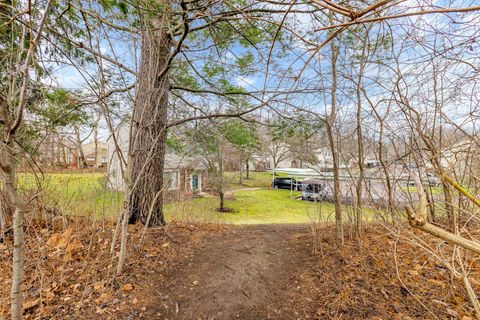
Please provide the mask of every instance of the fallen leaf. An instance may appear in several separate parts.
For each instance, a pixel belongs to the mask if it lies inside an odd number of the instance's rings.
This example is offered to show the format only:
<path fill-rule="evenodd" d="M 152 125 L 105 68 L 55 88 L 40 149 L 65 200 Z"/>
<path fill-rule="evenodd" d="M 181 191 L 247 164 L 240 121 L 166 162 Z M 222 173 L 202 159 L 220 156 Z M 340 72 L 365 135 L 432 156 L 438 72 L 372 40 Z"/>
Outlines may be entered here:
<path fill-rule="evenodd" d="M 432 284 L 437 285 L 443 287 L 441 288 L 445 287 L 445 283 L 441 281 L 433 279 L 428 279 L 427 281 Z"/>
<path fill-rule="evenodd" d="M 134 287 L 133 286 L 131 283 L 126 283 L 128 284 L 124 284 L 121 288 L 121 291 L 129 291 L 133 290 Z"/>
<path fill-rule="evenodd" d="M 98 299 L 96 301 L 100 303 L 106 302 L 107 301 L 111 298 L 110 294 L 106 293 L 102 293 Z"/>
<path fill-rule="evenodd" d="M 450 309 L 447 309 L 447 313 L 451 316 L 455 318 L 458 317 L 458 312 L 454 310 Z"/>
<path fill-rule="evenodd" d="M 38 305 L 40 301 L 40 299 L 37 299 L 33 300 L 25 301 L 22 305 L 23 309 L 25 310 L 30 309 Z"/>
<path fill-rule="evenodd" d="M 58 244 L 61 238 L 61 234 L 57 233 L 55 234 L 53 234 L 47 241 L 47 245 L 50 247 L 56 247 Z"/>
<path fill-rule="evenodd" d="M 102 282 L 96 282 L 98 283 L 94 284 L 94 289 L 96 290 L 100 290 L 104 287 L 104 283 Z"/>
<path fill-rule="evenodd" d="M 56 246 L 58 248 L 63 248 L 67 247 L 68 241 L 68 239 L 62 236 L 61 236 Z"/>
<path fill-rule="evenodd" d="M 81 242 L 77 239 L 74 238 L 67 246 L 66 249 L 66 253 L 69 254 L 70 254 L 76 251 L 80 248 L 81 244 Z"/>
<path fill-rule="evenodd" d="M 47 300 L 52 300 L 55 296 L 56 295 L 52 292 L 49 292 L 45 293 L 45 296 Z"/>

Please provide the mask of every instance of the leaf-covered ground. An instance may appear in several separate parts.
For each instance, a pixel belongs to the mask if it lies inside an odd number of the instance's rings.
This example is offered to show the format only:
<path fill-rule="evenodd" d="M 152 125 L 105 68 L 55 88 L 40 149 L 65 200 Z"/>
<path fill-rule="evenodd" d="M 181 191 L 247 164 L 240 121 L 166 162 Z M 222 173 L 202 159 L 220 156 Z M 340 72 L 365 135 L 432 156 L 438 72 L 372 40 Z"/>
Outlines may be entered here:
<path fill-rule="evenodd" d="M 429 254 L 411 242 L 412 235 L 406 231 L 394 236 L 378 226 L 369 226 L 361 244 L 354 238 L 348 239 L 343 247 L 338 247 L 333 239 L 333 228 L 329 226 L 315 228 L 307 224 L 284 225 L 280 224 L 243 226 L 173 224 L 166 229 L 157 228 L 149 230 L 143 245 L 139 241 L 141 226 L 131 226 L 128 258 L 125 273 L 119 277 L 114 276 L 116 257 L 110 253 L 113 225 L 99 224 L 78 220 L 53 219 L 46 223 L 42 221 L 30 221 L 27 228 L 27 247 L 25 297 L 26 319 L 317 319 L 473 319 L 472 311 L 461 282 L 451 277 L 449 271 Z M 11 241 L 0 245 L 0 272 L 4 286 L 0 287 L 0 315 L 8 316 L 8 298 L 10 282 Z M 480 291 L 478 260 L 471 258 L 470 278 L 476 292 Z M 415 235 L 434 248 L 443 247 L 448 253 L 448 245 L 421 235 Z"/>

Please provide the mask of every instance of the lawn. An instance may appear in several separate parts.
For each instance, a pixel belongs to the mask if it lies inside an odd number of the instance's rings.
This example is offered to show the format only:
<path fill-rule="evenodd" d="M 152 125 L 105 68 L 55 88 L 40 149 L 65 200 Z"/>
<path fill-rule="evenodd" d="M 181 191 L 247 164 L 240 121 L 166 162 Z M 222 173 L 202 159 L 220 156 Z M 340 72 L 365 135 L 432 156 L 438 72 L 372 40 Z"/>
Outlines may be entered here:
<path fill-rule="evenodd" d="M 60 210 L 64 214 L 68 215 L 89 216 L 95 216 L 99 218 L 108 218 L 116 215 L 120 211 L 122 196 L 120 193 L 111 191 L 105 187 L 105 183 L 106 179 L 103 173 L 68 174 L 66 173 L 52 173 L 41 175 L 37 175 L 25 173 L 19 174 L 18 188 L 30 196 L 37 196 L 45 203 Z"/>
<path fill-rule="evenodd" d="M 322 220 L 333 217 L 334 206 L 329 203 L 321 203 L 307 202 L 291 198 L 289 190 L 262 190 L 246 190 L 233 192 L 235 200 L 226 200 L 225 206 L 233 210 L 233 212 L 223 213 L 215 211 L 218 207 L 218 198 L 212 197 L 204 197 L 167 205 L 166 208 L 167 219 L 172 220 L 172 219 L 185 221 L 216 222 L 240 224 L 295 223 L 305 223 Z M 298 196 L 299 192 L 294 192 L 294 196 Z"/>
<path fill-rule="evenodd" d="M 229 185 L 228 184 L 228 189 L 232 190 L 236 190 L 246 188 L 267 188 L 271 187 L 273 176 L 272 172 L 250 172 L 249 179 L 246 179 L 246 174 L 244 171 L 243 178 L 243 183 L 239 184 L 240 173 L 238 172 L 226 172 L 225 176 Z M 275 177 L 281 177 L 288 175 L 284 173 L 275 173 Z"/>
<path fill-rule="evenodd" d="M 289 190 L 270 190 L 271 173 L 261 172 L 251 172 L 251 179 L 246 179 L 242 185 L 235 184 L 231 185 L 232 196 L 228 197 L 225 204 L 233 212 L 223 213 L 217 212 L 219 197 L 207 196 L 165 205 L 166 218 L 170 221 L 177 220 L 192 222 L 247 224 L 292 223 L 305 223 L 322 220 L 333 220 L 334 205 L 330 203 L 321 203 L 307 202 L 292 198 Z M 75 174 L 47 174 L 40 176 L 24 173 L 19 175 L 19 188 L 30 197 L 36 196 L 44 203 L 59 210 L 66 215 L 71 215 L 111 219 L 117 216 L 121 210 L 122 194 L 108 190 L 105 186 L 105 175 L 101 173 Z M 238 190 L 244 188 L 261 188 L 256 190 Z M 351 211 L 349 206 L 344 206 L 345 212 Z M 229 173 L 229 178 L 236 178 L 234 173 Z M 300 192 L 293 192 L 294 197 L 299 196 Z"/>
<path fill-rule="evenodd" d="M 443 188 L 441 187 L 432 187 L 426 186 L 428 187 L 424 187 L 425 191 L 434 195 L 439 194 L 443 194 Z M 401 185 L 400 190 L 408 193 L 417 193 L 417 187 L 415 186 L 402 186 Z"/>

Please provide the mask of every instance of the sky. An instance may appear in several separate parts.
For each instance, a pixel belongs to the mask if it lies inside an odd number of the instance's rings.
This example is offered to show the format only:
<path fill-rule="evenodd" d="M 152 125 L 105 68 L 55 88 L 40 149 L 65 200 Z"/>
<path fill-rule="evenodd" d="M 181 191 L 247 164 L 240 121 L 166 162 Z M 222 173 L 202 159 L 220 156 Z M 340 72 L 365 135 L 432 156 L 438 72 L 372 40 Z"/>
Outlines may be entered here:
<path fill-rule="evenodd" d="M 433 58 L 446 64 L 442 77 L 442 89 L 451 99 L 445 99 L 449 106 L 452 119 L 462 122 L 472 109 L 476 110 L 478 103 L 468 104 L 455 100 L 458 95 L 450 92 L 458 90 L 475 94 L 475 98 L 469 101 L 477 101 L 474 83 L 464 83 L 461 88 L 455 88 L 455 84 L 463 75 L 478 71 L 467 64 L 454 63 L 456 59 L 461 59 L 478 68 L 479 47 L 478 43 L 480 16 L 478 12 L 462 14 L 432 14 L 398 19 L 376 24 L 373 29 L 372 42 L 379 33 L 392 32 L 393 40 L 390 52 L 385 53 L 386 57 L 398 56 L 400 71 L 405 77 L 404 88 L 410 95 L 413 91 L 418 95 L 417 102 L 425 105 L 425 97 L 432 89 L 431 64 L 428 60 Z M 323 113 L 330 109 L 329 95 L 330 81 L 329 72 L 331 68 L 329 46 L 324 46 L 306 68 L 305 63 L 310 54 L 306 49 L 312 49 L 295 35 L 289 40 L 285 30 L 284 42 L 288 42 L 289 48 L 287 52 L 283 52 L 282 41 L 277 41 L 272 51 L 272 64 L 268 69 L 268 78 L 265 80 L 266 62 L 272 43 L 262 44 L 259 52 L 234 44 L 219 57 L 210 47 L 208 41 L 187 41 L 189 58 L 197 69 L 201 70 L 202 64 L 211 59 L 225 65 L 230 73 L 228 77 L 232 83 L 249 91 L 262 91 L 265 84 L 268 90 L 310 88 L 310 92 L 284 95 L 275 103 L 275 107 L 281 109 L 294 110 L 295 106 Z M 107 36 L 100 39 L 101 54 L 118 59 L 124 64 L 134 69 L 138 59 L 138 46 L 133 45 L 133 41 L 122 33 L 110 31 L 105 32 Z M 74 90 L 81 90 L 87 92 L 98 77 L 94 65 L 86 65 L 85 67 L 55 66 L 54 81 L 50 79 L 50 83 Z M 390 69 L 394 67 L 391 59 L 386 59 L 383 63 L 390 66 L 382 66 L 377 63 L 370 63 L 366 70 L 364 83 L 372 97 L 378 101 L 390 96 L 388 89 L 395 74 Z M 321 26 L 310 14 L 295 14 L 286 20 L 286 24 L 298 34 L 315 43 L 321 43 L 326 37 L 326 32 L 311 32 Z M 247 52 L 254 52 L 255 60 L 252 73 L 233 72 L 235 59 Z M 355 104 L 350 85 L 344 85 L 345 79 L 339 78 L 342 82 L 338 100 L 348 115 Z M 355 74 L 355 59 L 351 59 L 352 52 L 344 49 L 341 53 L 344 65 L 340 72 Z M 437 5 L 441 6 L 448 5 L 446 1 L 422 1 L 408 0 L 401 4 L 404 10 L 413 10 L 420 4 Z M 188 98 L 194 103 L 208 104 L 213 108 L 217 108 L 219 104 L 217 97 L 192 96 Z M 472 5 L 471 1 L 455 1 L 449 6 L 458 7 Z M 305 67 L 301 78 L 296 81 L 292 80 Z M 284 16 L 278 15 L 274 17 L 279 23 Z M 266 99 L 272 95 L 265 93 L 262 98 Z M 384 79 L 380 86 L 377 79 Z M 418 79 L 422 79 L 422 84 L 418 86 Z M 447 36 L 438 36 L 439 31 Z M 127 75 L 127 81 L 133 78 Z M 108 132 L 102 131 L 104 137 Z M 179 55 L 183 61 L 185 56 Z"/>

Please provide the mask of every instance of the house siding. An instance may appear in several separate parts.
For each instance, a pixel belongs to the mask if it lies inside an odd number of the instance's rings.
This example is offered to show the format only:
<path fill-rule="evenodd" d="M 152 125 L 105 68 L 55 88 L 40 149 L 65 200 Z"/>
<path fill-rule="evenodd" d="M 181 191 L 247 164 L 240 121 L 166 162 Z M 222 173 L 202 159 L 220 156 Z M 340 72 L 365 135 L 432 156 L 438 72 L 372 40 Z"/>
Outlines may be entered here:
<path fill-rule="evenodd" d="M 108 138 L 108 161 L 107 165 L 108 171 L 108 186 L 114 190 L 123 192 L 125 187 L 124 180 L 121 173 L 123 165 L 120 160 L 119 151 L 121 152 L 124 158 L 127 158 L 129 134 L 128 126 L 121 126 L 117 129 L 116 136 L 120 151 L 116 149 L 115 143 L 113 137 Z M 180 161 L 173 156 L 168 154 L 165 158 L 165 172 L 174 171 L 179 172 L 178 188 L 171 190 L 166 189 L 164 192 L 164 202 L 171 202 L 180 201 L 192 197 L 193 194 L 191 186 L 191 176 L 194 172 L 199 175 L 199 191 L 202 191 L 204 181 L 206 181 L 204 173 L 198 169 L 188 168 L 180 166 Z"/>

